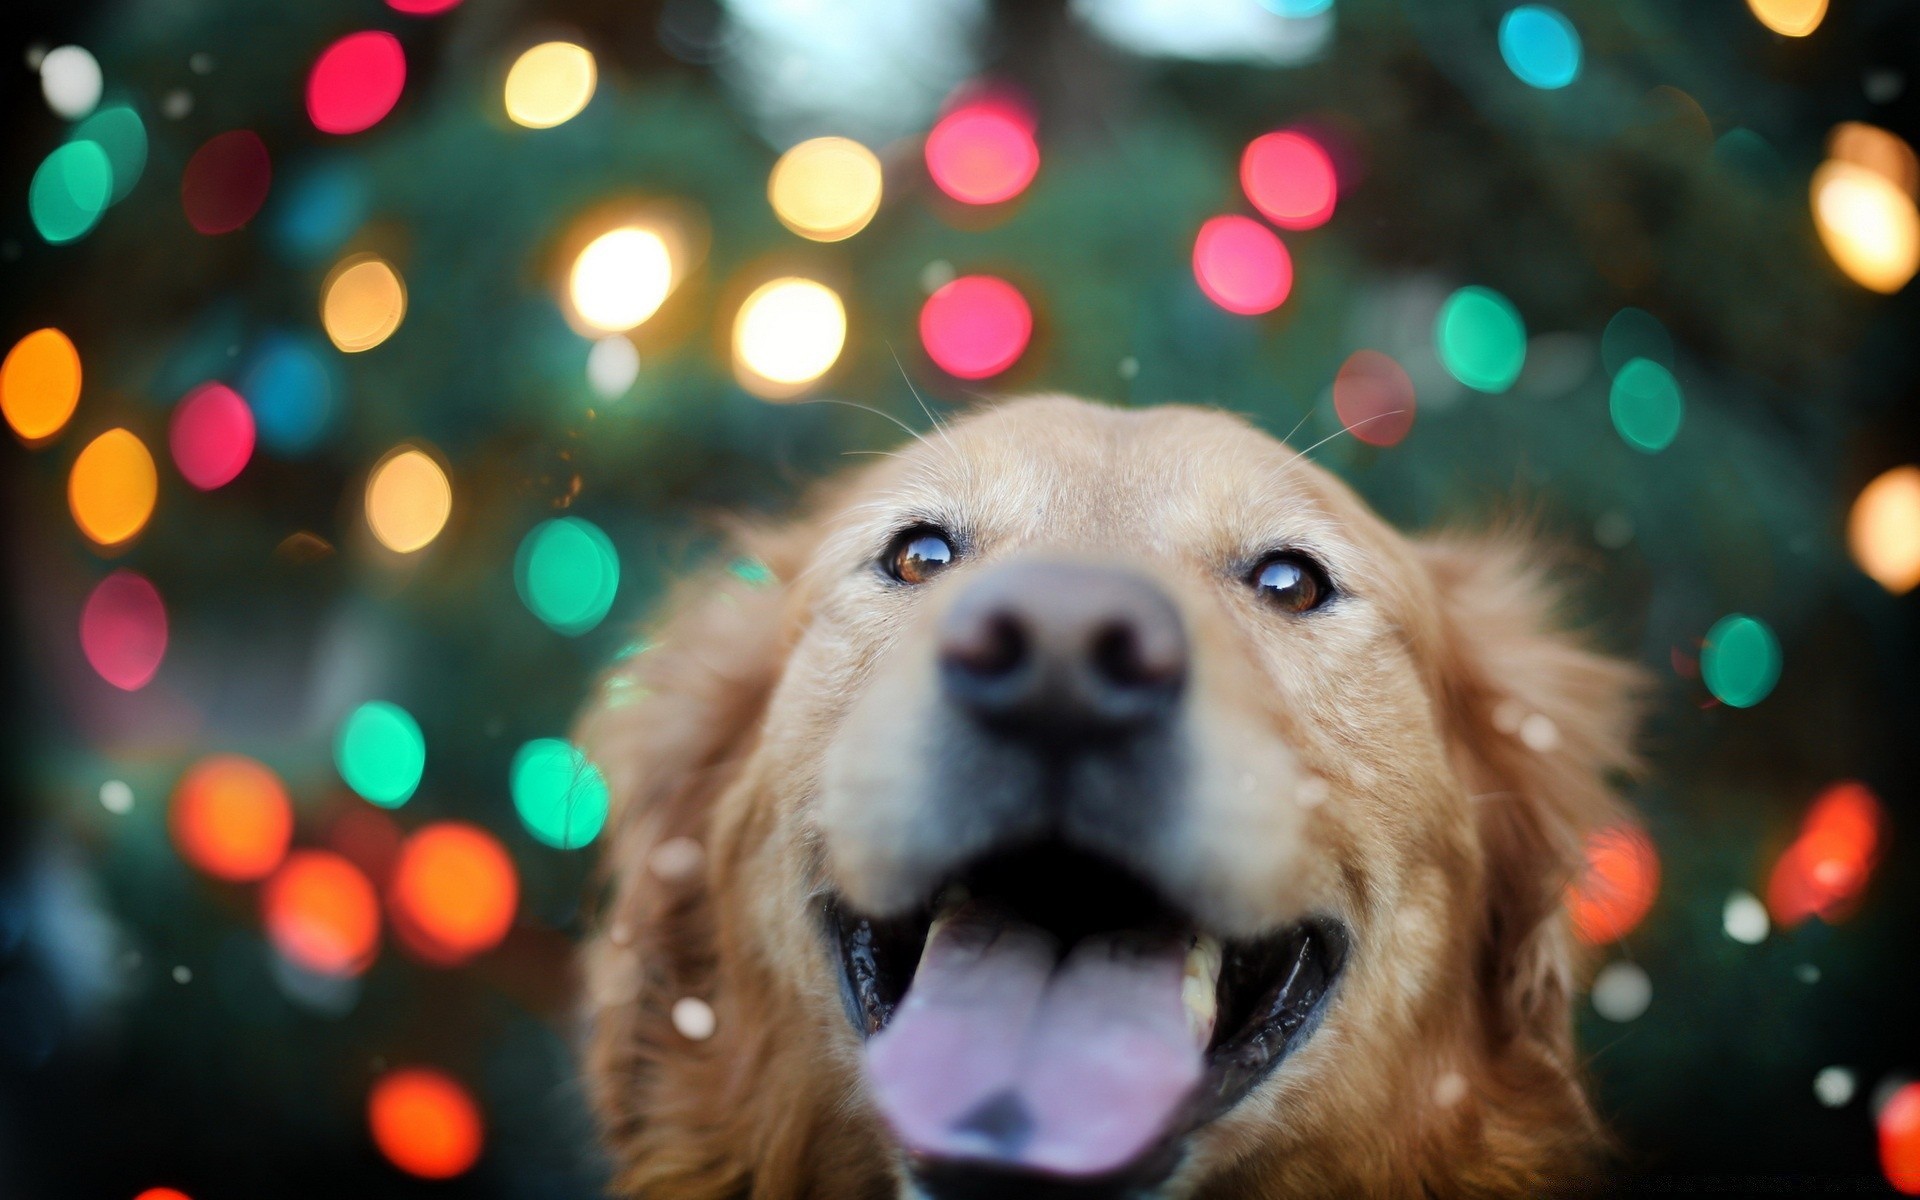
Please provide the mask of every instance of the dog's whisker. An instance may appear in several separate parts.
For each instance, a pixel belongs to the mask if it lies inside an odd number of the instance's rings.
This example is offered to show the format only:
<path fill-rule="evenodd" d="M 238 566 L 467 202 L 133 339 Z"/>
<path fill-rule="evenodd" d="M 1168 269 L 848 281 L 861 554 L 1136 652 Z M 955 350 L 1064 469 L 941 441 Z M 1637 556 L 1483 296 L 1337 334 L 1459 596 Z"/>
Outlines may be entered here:
<path fill-rule="evenodd" d="M 1312 452 L 1344 434 L 1349 434 L 1361 427 L 1374 421 L 1405 413 L 1405 409 L 1398 409 L 1374 415 L 1351 425 L 1343 424 L 1341 428 L 1310 446 L 1298 452 L 1281 467 L 1282 475 L 1301 459 L 1310 456 Z"/>

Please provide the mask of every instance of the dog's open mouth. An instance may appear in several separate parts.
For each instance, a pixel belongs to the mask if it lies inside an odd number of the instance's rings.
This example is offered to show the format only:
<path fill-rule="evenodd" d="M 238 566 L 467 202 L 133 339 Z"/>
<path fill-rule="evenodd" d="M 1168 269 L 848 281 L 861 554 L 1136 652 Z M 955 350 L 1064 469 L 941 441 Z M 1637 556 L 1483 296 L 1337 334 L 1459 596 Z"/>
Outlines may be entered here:
<path fill-rule="evenodd" d="M 1332 919 L 1307 919 L 1257 939 L 1223 941 L 1207 934 L 1134 874 L 1099 857 L 1052 844 L 986 857 L 947 882 L 920 913 L 882 921 L 864 918 L 836 901 L 826 907 L 849 1017 L 866 1038 L 867 1073 L 880 1108 L 920 1169 L 1045 1177 L 1062 1182 L 1146 1183 L 1172 1170 L 1182 1136 L 1234 1105 L 1309 1033 L 1348 956 L 1345 929 Z"/>

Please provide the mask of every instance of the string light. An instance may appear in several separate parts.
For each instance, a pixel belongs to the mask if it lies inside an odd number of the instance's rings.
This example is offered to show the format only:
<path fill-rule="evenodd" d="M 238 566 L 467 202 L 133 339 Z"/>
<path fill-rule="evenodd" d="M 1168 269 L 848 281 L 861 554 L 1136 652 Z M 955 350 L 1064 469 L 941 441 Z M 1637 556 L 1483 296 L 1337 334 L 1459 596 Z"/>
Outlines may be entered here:
<path fill-rule="evenodd" d="M 866 227 L 877 212 L 882 198 L 883 176 L 880 162 L 870 149 L 848 138 L 822 137 L 805 141 L 789 149 L 777 161 L 769 177 L 768 198 L 778 218 L 792 231 L 815 241 L 832 242 L 847 239 Z"/>
<path fill-rule="evenodd" d="M 157 474 L 152 456 L 138 437 L 122 427 L 105 431 L 86 446 L 75 461 L 69 480 L 68 494 L 71 513 L 83 534 L 102 546 L 114 546 L 130 540 L 144 528 L 153 511 L 157 495 Z"/>
<path fill-rule="evenodd" d="M 124 691 L 136 691 L 151 681 L 161 665 L 168 643 L 168 621 L 165 605 L 156 587 L 143 576 L 130 570 L 116 570 L 96 585 L 83 606 L 79 628 L 82 650 L 90 665 L 106 682 Z"/>
<path fill-rule="evenodd" d="M 354 792 L 370 802 L 388 808 L 397 808 L 411 798 L 423 777 L 426 753 L 424 735 L 412 715 L 396 704 L 384 701 L 371 701 L 358 706 L 341 725 L 334 742 L 334 760 L 341 777 Z"/>
<path fill-rule="evenodd" d="M 1829 924 L 1851 915 L 1879 859 L 1885 821 L 1883 805 L 1871 790 L 1857 781 L 1845 781 L 1826 788 L 1809 808 L 1797 836 L 1776 863 L 1767 887 L 1767 908 L 1782 928 L 1793 928 L 1814 915 Z"/>
<path fill-rule="evenodd" d="M 1331 158 L 1316 140 L 1299 131 L 1282 131 L 1264 134 L 1249 143 L 1242 155 L 1240 174 L 1243 190 L 1257 210 L 1279 227 L 1291 230 L 1311 229 L 1327 222 L 1335 211 L 1338 190 L 1337 177 Z"/>
<path fill-rule="evenodd" d="M 306 107 L 310 120 L 320 132 L 343 135 L 365 131 L 387 116 L 402 94 L 407 72 L 404 50 L 396 37 L 384 31 L 363 31 L 344 36 L 323 50 L 309 73 L 306 89 Z"/>
<path fill-rule="evenodd" d="M 653 230 L 630 226 L 612 230 L 594 239 L 581 252 L 570 270 L 568 291 L 575 314 L 588 326 L 603 333 L 621 333 L 635 328 L 654 315 L 667 298 L 675 282 L 672 256 L 664 239 Z"/>
<path fill-rule="evenodd" d="M 386 454 L 370 473 L 365 496 L 365 511 L 369 527 L 380 544 L 400 554 L 415 553 L 430 544 L 443 530 L 452 512 L 452 489 L 445 472 L 436 460 L 423 449 L 403 445 Z"/>
<path fill-rule="evenodd" d="M 1192 259 L 1194 275 L 1203 292 L 1220 307 L 1240 315 L 1256 315 L 1276 309 L 1290 294 L 1293 278 L 1291 258 L 1280 239 L 1256 221 L 1239 215 L 1223 215 L 1206 220 L 1196 237 Z"/>
<path fill-rule="evenodd" d="M 239 475 L 251 457 L 256 438 L 252 413 L 245 400 L 231 389 L 219 383 L 207 383 L 189 393 L 176 408 L 170 427 L 170 450 L 181 475 L 194 487 L 204 491 L 222 487 Z"/>
<path fill-rule="evenodd" d="M 1022 193 L 1036 175 L 1041 162 L 1032 118 L 1025 108 L 1007 98 L 988 98 L 962 105 L 942 117 L 929 133 L 925 146 L 925 159 L 932 179 L 942 192 L 963 204 L 980 205 L 1001 203 Z"/>
<path fill-rule="evenodd" d="M 1916 211 L 1914 199 L 1888 178 L 1871 169 L 1851 162 L 1828 160 L 1815 171 L 1810 186 L 1812 208 L 1821 241 L 1836 264 L 1851 280 L 1873 291 L 1889 295 L 1902 289 L 1920 267 L 1920 211 Z"/>
<path fill-rule="evenodd" d="M 837 361 L 844 346 L 847 329 L 846 313 L 837 293 L 816 281 L 792 277 L 773 280 L 757 288 L 743 303 L 734 323 L 733 342 L 735 373 L 743 387 L 767 399 L 783 399 L 794 395 L 826 373 Z"/>
<path fill-rule="evenodd" d="M 541 523 L 525 535 L 516 554 L 514 573 L 516 589 L 527 608 L 543 622 L 565 635 L 576 636 L 594 629 L 608 613 L 620 582 L 620 563 L 613 544 L 599 527 L 579 517 L 563 517 Z"/>
<path fill-rule="evenodd" d="M 47 441 L 62 430 L 75 412 L 81 391 L 82 373 L 80 357 L 71 340 L 57 328 L 42 328 L 22 337 L 0 363 L 0 410 L 17 436 L 31 445 Z"/>
<path fill-rule="evenodd" d="M 362 253 L 346 257 L 331 270 L 322 286 L 321 322 L 333 344 L 344 353 L 360 353 L 381 345 L 400 327 L 406 312 L 406 290 L 394 266 L 373 253 Z"/>
<path fill-rule="evenodd" d="M 457 965 L 497 945 L 511 928 L 518 902 L 519 886 L 512 859 L 496 838 L 477 826 L 458 822 L 440 822 L 418 829 L 403 845 L 389 886 L 388 903 L 396 934 L 410 951 L 425 961 L 440 966 Z"/>
<path fill-rule="evenodd" d="M 1747 0 L 1749 8 L 1759 22 L 1773 32 L 1787 37 L 1798 38 L 1808 36 L 1818 28 L 1827 12 L 1828 0 Z"/>
<path fill-rule="evenodd" d="M 224 753 L 200 760 L 183 775 L 175 790 L 169 814 L 170 831 L 177 848 L 187 862 L 211 876 L 228 881 L 254 881 L 270 875 L 286 856 L 293 829 L 292 809 L 285 787 L 273 772 L 253 759 Z"/>
<path fill-rule="evenodd" d="M 1650 911 L 1659 892 L 1660 862 L 1652 842 L 1637 827 L 1617 826 L 1590 833 L 1584 844 L 1585 869 L 1580 879 L 1568 890 L 1567 902 L 1576 935 L 1588 945 L 1603 945 L 1619 940 L 1639 925 Z"/>
<path fill-rule="evenodd" d="M 601 832 L 608 814 L 609 800 L 607 785 L 598 767 L 567 741 L 543 737 L 524 744 L 513 758 L 510 774 L 510 789 L 516 809 L 526 827 L 538 841 L 558 849 L 575 849 L 591 843 Z"/>
<path fill-rule="evenodd" d="M 461 1085 L 441 1071 L 414 1067 L 392 1071 L 375 1083 L 368 1100 L 368 1122 L 374 1142 L 384 1156 L 402 1171 L 426 1179 L 449 1179 L 465 1173 L 477 1160 L 483 1148 L 484 1132 L 479 1108 Z"/>
<path fill-rule="evenodd" d="M 374 886 L 357 866 L 339 854 L 323 850 L 294 851 L 264 884 L 261 897 L 264 925 L 269 939 L 283 958 L 306 970 L 322 975 L 349 976 L 361 974 L 372 962 L 378 947 L 380 922 L 379 905 Z"/>
<path fill-rule="evenodd" d="M 1781 669 L 1781 656 L 1777 640 L 1769 627 L 1757 618 L 1741 614 L 1731 614 L 1717 621 L 1705 637 L 1700 662 L 1702 679 L 1715 697 L 1730 707 L 1745 708 L 1758 704 L 1773 690 Z"/>
<path fill-rule="evenodd" d="M 516 124 L 541 130 L 557 126 L 576 116 L 591 99 L 596 86 L 597 70 L 594 56 L 583 47 L 563 40 L 539 44 L 523 52 L 510 67 L 505 84 L 504 101 L 507 114 Z"/>
<path fill-rule="evenodd" d="M 1854 559 L 1861 569 L 1888 591 L 1899 596 L 1920 585 L 1920 467 L 1906 465 L 1891 469 L 1871 481 L 1855 500 L 1848 519 L 1848 547 Z"/>
<path fill-rule="evenodd" d="M 1010 282 L 993 276 L 973 275 L 955 278 L 934 291 L 920 310 L 919 331 L 925 351 L 938 367 L 957 378 L 972 380 L 990 377 L 1006 370 L 1024 353 L 1032 334 L 1033 316 L 1026 300 Z"/>

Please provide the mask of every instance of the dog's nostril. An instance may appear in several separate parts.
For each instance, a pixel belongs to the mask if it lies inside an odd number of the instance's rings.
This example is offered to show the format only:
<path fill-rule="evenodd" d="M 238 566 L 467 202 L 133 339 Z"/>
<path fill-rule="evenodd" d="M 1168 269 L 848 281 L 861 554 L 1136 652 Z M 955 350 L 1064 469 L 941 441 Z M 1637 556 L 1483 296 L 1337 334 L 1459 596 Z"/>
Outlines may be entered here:
<path fill-rule="evenodd" d="M 984 678 L 1004 677 L 1017 671 L 1028 657 L 1030 639 L 1018 618 L 1003 611 L 990 614 L 965 631 L 964 636 L 949 639 L 944 648 L 944 656 L 947 662 L 971 674 Z"/>

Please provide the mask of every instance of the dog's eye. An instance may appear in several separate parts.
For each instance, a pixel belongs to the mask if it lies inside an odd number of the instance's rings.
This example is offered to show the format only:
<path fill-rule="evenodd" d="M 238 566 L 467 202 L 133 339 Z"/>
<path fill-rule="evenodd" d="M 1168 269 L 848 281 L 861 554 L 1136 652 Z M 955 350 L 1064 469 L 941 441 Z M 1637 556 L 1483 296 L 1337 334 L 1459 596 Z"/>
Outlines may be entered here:
<path fill-rule="evenodd" d="M 1310 558 L 1296 552 L 1287 551 L 1270 555 L 1259 563 L 1250 574 L 1249 580 L 1263 600 L 1288 613 L 1303 613 L 1320 607 L 1331 597 L 1333 589 L 1323 569 Z"/>
<path fill-rule="evenodd" d="M 921 525 L 897 535 L 882 559 L 882 567 L 891 578 L 907 584 L 924 583 L 952 563 L 957 555 L 951 539 L 939 529 Z"/>

